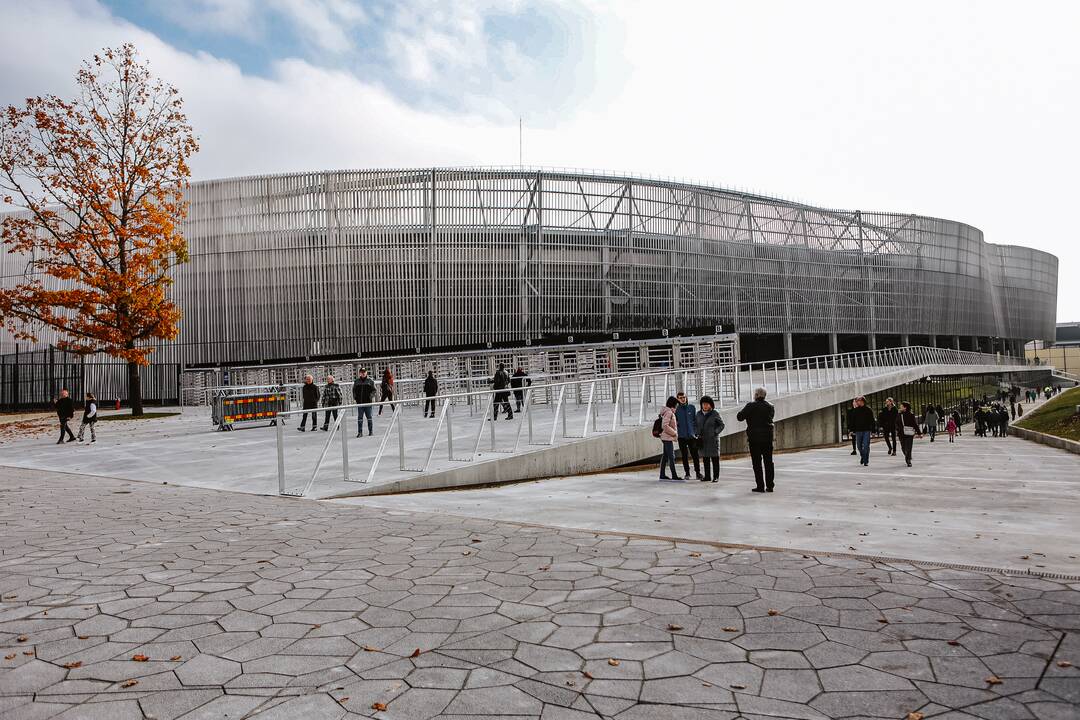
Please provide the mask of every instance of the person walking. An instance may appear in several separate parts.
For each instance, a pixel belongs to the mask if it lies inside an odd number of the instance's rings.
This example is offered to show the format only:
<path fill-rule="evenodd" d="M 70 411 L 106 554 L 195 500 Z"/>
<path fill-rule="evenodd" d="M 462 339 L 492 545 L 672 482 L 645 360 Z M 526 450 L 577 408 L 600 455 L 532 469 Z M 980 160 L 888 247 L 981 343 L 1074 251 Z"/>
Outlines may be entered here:
<path fill-rule="evenodd" d="M 677 423 L 678 447 L 684 469 L 684 480 L 690 480 L 689 460 L 692 456 L 695 476 L 700 481 L 705 480 L 701 473 L 698 445 L 698 433 L 696 422 L 699 413 L 694 404 L 688 402 L 685 392 L 679 391 L 676 395 L 678 404 L 675 410 Z"/>
<path fill-rule="evenodd" d="M 954 418 L 950 416 L 947 421 L 946 426 L 946 430 L 950 443 L 954 443 L 956 434 L 957 434 L 958 427 Z"/>
<path fill-rule="evenodd" d="M 299 432 L 306 432 L 306 425 L 309 415 L 311 420 L 312 431 L 316 430 L 318 426 L 318 414 L 317 409 L 319 405 L 320 393 L 319 387 L 314 382 L 313 375 L 305 374 L 301 394 L 302 409 L 301 422 L 297 429 Z"/>
<path fill-rule="evenodd" d="M 890 397 L 886 399 L 884 408 L 878 414 L 878 424 L 887 447 L 888 455 L 895 455 L 897 448 L 896 421 L 897 411 L 894 399 Z"/>
<path fill-rule="evenodd" d="M 1022 417 L 1023 413 L 1023 408 L 1022 404 L 1017 403 L 1017 417 Z"/>
<path fill-rule="evenodd" d="M 852 448 L 851 455 L 854 456 L 858 454 L 857 441 L 856 436 L 852 428 L 853 413 L 856 406 L 853 399 L 852 406 L 847 411 L 847 424 L 848 432 L 851 442 Z"/>
<path fill-rule="evenodd" d="M 68 390 L 65 388 L 60 391 L 58 399 L 55 402 L 55 407 L 60 425 L 60 437 L 56 444 L 62 444 L 65 442 L 71 442 L 76 439 L 68 423 L 74 417 L 74 405 L 73 401 L 70 397 Z"/>
<path fill-rule="evenodd" d="M 913 442 L 916 436 L 920 436 L 918 419 L 912 411 L 910 402 L 904 401 L 900 405 L 900 410 L 897 417 L 897 427 L 900 444 L 907 466 L 911 467 Z"/>
<path fill-rule="evenodd" d="M 336 382 L 332 375 L 328 375 L 324 386 L 322 390 L 321 403 L 325 409 L 324 418 L 324 422 L 322 426 L 322 431 L 328 431 L 331 415 L 332 414 L 336 422 L 338 415 L 337 407 L 341 405 L 342 401 L 342 395 L 340 387 Z"/>
<path fill-rule="evenodd" d="M 869 461 L 871 435 L 876 425 L 876 419 L 872 410 L 868 407 L 864 396 L 859 396 L 853 401 L 854 406 L 849 414 L 849 432 L 853 432 L 860 457 L 860 464 L 868 467 Z"/>
<path fill-rule="evenodd" d="M 498 419 L 500 407 L 504 410 L 507 420 L 513 420 L 513 410 L 509 402 L 510 393 L 506 390 L 510 385 L 510 379 L 505 370 L 504 364 L 498 363 L 496 371 L 491 381 L 492 387 L 495 391 L 493 399 L 493 421 Z"/>
<path fill-rule="evenodd" d="M 97 410 L 96 397 L 91 393 L 87 393 L 85 397 L 83 417 L 78 430 L 77 436 L 78 442 L 84 442 L 84 430 L 89 427 L 91 438 L 91 443 L 96 442 L 96 434 L 95 427 L 97 420 Z"/>
<path fill-rule="evenodd" d="M 662 441 L 662 457 L 660 466 L 659 481 L 667 480 L 680 481 L 677 471 L 674 454 L 674 446 L 678 436 L 678 425 L 675 411 L 678 405 L 678 400 L 672 395 L 667 401 L 658 418 L 659 424 L 659 434 L 653 433 Z M 666 475 L 666 470 L 670 466 L 671 476 Z"/>
<path fill-rule="evenodd" d="M 1003 405 L 999 407 L 997 418 L 999 429 L 999 437 L 1004 438 L 1008 436 L 1008 429 L 1010 420 L 1008 412 Z"/>
<path fill-rule="evenodd" d="M 436 411 L 436 402 L 433 398 L 438 395 L 439 387 L 437 379 L 435 378 L 433 370 L 429 370 L 424 381 L 423 389 L 426 397 L 424 408 L 424 418 L 429 417 L 434 418 Z"/>
<path fill-rule="evenodd" d="M 384 371 L 380 383 L 380 403 L 392 402 L 394 398 L 395 385 L 394 376 L 388 366 Z M 384 406 L 379 405 L 378 416 L 382 414 Z"/>
<path fill-rule="evenodd" d="M 772 456 L 773 446 L 773 420 L 775 412 L 774 407 L 766 401 L 767 391 L 762 387 L 754 389 L 753 398 L 737 415 L 737 420 L 746 422 L 746 437 L 754 472 L 756 485 L 752 492 L 774 492 L 774 468 Z"/>
<path fill-rule="evenodd" d="M 939 415 L 935 407 L 931 404 L 928 408 L 924 416 L 924 420 L 931 443 L 934 442 L 936 434 L 938 429 Z"/>
<path fill-rule="evenodd" d="M 531 386 L 531 379 L 528 379 L 528 375 L 521 366 L 518 366 L 511 377 L 511 385 L 515 399 L 516 411 L 521 412 L 523 406 L 525 393 L 525 388 Z"/>
<path fill-rule="evenodd" d="M 363 422 L 366 417 L 369 436 L 373 435 L 373 408 L 371 404 L 375 401 L 375 395 L 376 389 L 373 379 L 368 376 L 367 368 L 360 368 L 357 377 L 352 386 L 352 394 L 354 403 L 362 406 L 357 408 L 357 437 L 363 437 Z"/>
<path fill-rule="evenodd" d="M 724 429 L 725 425 L 719 413 L 715 409 L 712 397 L 705 395 L 700 400 L 701 409 L 695 414 L 695 426 L 700 444 L 700 452 L 704 467 L 704 478 L 698 473 L 698 479 L 706 482 L 710 481 L 714 483 L 718 482 L 720 475 L 720 434 Z M 695 469 L 697 466 L 697 458 L 695 454 Z"/>

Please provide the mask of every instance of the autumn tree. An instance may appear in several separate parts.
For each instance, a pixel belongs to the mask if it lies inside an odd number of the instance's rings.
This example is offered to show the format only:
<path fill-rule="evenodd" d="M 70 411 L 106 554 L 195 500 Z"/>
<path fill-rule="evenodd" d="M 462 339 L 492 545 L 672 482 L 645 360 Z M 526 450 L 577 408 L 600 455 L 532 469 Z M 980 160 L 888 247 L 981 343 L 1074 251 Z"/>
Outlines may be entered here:
<path fill-rule="evenodd" d="M 0 322 L 21 339 L 37 342 L 39 334 L 51 329 L 56 347 L 81 354 L 104 353 L 126 361 L 132 415 L 143 414 L 138 366 L 148 364 L 154 341 L 176 339 L 181 312 L 169 297 L 172 267 L 187 260 L 186 245 L 179 228 L 187 210 L 184 195 L 190 174 L 188 160 L 199 148 L 176 89 L 153 76 L 130 43 L 95 56 L 77 72 L 77 96 L 69 101 L 52 95 L 27 99 L 24 107 L 8 106 L 0 123 L 0 194 L 6 204 L 22 212 L 7 213 L 0 221 L 0 238 L 9 250 L 27 258 L 25 274 L 17 283 L 0 289 Z"/>

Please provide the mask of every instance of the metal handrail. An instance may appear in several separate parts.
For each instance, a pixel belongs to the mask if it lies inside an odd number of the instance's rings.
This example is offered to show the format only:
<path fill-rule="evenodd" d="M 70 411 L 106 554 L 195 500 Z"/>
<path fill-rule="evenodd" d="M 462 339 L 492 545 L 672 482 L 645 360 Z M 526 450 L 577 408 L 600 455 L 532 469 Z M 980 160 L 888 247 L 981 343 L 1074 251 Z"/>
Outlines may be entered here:
<path fill-rule="evenodd" d="M 398 431 L 399 469 L 423 472 L 429 466 L 445 420 L 448 442 L 448 460 L 472 462 L 479 450 L 485 424 L 489 425 L 492 451 L 495 447 L 495 426 L 489 419 L 496 394 L 523 390 L 525 399 L 524 422 L 519 424 L 512 452 L 517 450 L 523 425 L 528 425 L 529 444 L 554 445 L 561 417 L 564 438 L 587 438 L 591 432 L 612 432 L 625 423 L 626 413 L 619 410 L 622 391 L 641 381 L 636 424 L 631 414 L 631 427 L 645 423 L 646 398 L 652 399 L 655 388 L 652 383 L 658 374 L 664 376 L 661 397 L 666 396 L 672 378 L 677 387 L 689 388 L 691 373 L 696 377 L 699 391 L 703 391 L 705 373 L 717 373 L 716 387 L 722 391 L 725 371 L 733 377 L 732 394 L 718 393 L 717 406 L 722 408 L 725 399 L 740 400 L 743 384 L 740 377 L 746 372 L 750 387 L 754 388 L 755 368 L 763 382 L 771 375 L 774 396 L 783 397 L 834 384 L 883 374 L 897 369 L 937 364 L 962 365 L 1027 366 L 997 355 L 922 345 L 736 364 L 732 363 L 694 368 L 658 368 L 550 383 L 534 383 L 529 387 L 474 390 L 377 402 L 329 406 L 339 413 L 310 478 L 302 490 L 288 490 L 285 486 L 283 418 L 309 412 L 313 409 L 297 409 L 279 413 L 277 426 L 279 493 L 289 495 L 306 495 L 318 476 L 330 446 L 349 410 L 389 406 L 392 414 L 365 480 L 351 480 L 348 476 L 347 434 L 342 433 L 343 476 L 346 481 L 365 482 L 372 480 L 393 431 Z M 401 406 L 423 401 L 434 401 L 443 405 L 422 468 L 405 468 L 404 433 L 400 416 Z M 481 420 L 467 458 L 454 458 L 452 436 L 452 403 L 464 399 L 470 402 L 484 398 Z M 545 391 L 549 395 L 558 390 L 548 442 L 534 443 L 531 409 L 537 392 Z M 575 386 L 580 389 L 588 384 L 588 400 L 580 435 L 567 435 L 566 389 Z M 616 382 L 611 401 L 615 408 L 610 430 L 599 430 L 594 405 L 598 382 Z M 781 369 L 784 373 L 781 387 Z"/>

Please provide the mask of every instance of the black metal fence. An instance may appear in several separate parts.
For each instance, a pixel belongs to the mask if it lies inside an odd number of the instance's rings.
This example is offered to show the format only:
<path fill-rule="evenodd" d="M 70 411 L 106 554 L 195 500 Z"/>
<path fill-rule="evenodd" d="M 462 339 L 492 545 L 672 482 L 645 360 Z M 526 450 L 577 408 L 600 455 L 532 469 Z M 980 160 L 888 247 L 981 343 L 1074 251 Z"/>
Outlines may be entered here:
<path fill-rule="evenodd" d="M 61 389 L 67 388 L 78 405 L 86 392 L 92 392 L 106 408 L 118 400 L 127 405 L 128 387 L 127 368 L 125 362 L 90 358 L 54 348 L 45 349 L 0 355 L 0 410 L 8 411 L 49 408 Z M 180 365 L 173 363 L 159 363 L 140 367 L 141 386 L 144 404 L 169 404 L 178 402 Z"/>

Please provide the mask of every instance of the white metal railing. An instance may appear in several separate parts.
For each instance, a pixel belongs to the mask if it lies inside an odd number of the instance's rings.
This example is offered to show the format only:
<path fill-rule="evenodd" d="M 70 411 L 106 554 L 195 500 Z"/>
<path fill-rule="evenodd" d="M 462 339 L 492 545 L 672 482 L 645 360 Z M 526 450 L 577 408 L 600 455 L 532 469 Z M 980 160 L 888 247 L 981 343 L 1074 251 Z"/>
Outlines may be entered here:
<path fill-rule="evenodd" d="M 565 381 L 536 383 L 528 387 L 463 391 L 432 396 L 399 397 L 391 402 L 337 405 L 337 414 L 313 468 L 302 485 L 290 487 L 287 481 L 285 419 L 312 410 L 295 410 L 279 413 L 276 428 L 278 485 L 280 495 L 306 496 L 319 476 L 335 439 L 340 435 L 343 482 L 371 483 L 392 446 L 396 446 L 398 472 L 427 473 L 437 452 L 444 453 L 448 463 L 473 462 L 480 453 L 486 429 L 489 440 L 484 452 L 513 454 L 524 445 L 543 446 L 641 426 L 653 420 L 652 410 L 680 389 L 696 399 L 710 394 L 720 409 L 749 397 L 754 386 L 768 386 L 772 397 L 782 397 L 920 366 L 951 365 L 1023 369 L 1023 359 L 952 349 L 914 346 L 779 360 L 681 369 L 658 368 Z M 377 451 L 354 478 L 349 456 L 349 434 L 342 429 L 349 418 L 359 419 L 359 408 L 390 410 L 389 420 L 381 430 Z M 408 410 L 431 400 L 438 410 L 432 432 L 416 432 L 425 426 L 404 418 Z M 496 404 L 518 405 L 516 394 L 521 393 L 521 406 L 516 419 L 503 434 L 493 416 Z"/>

